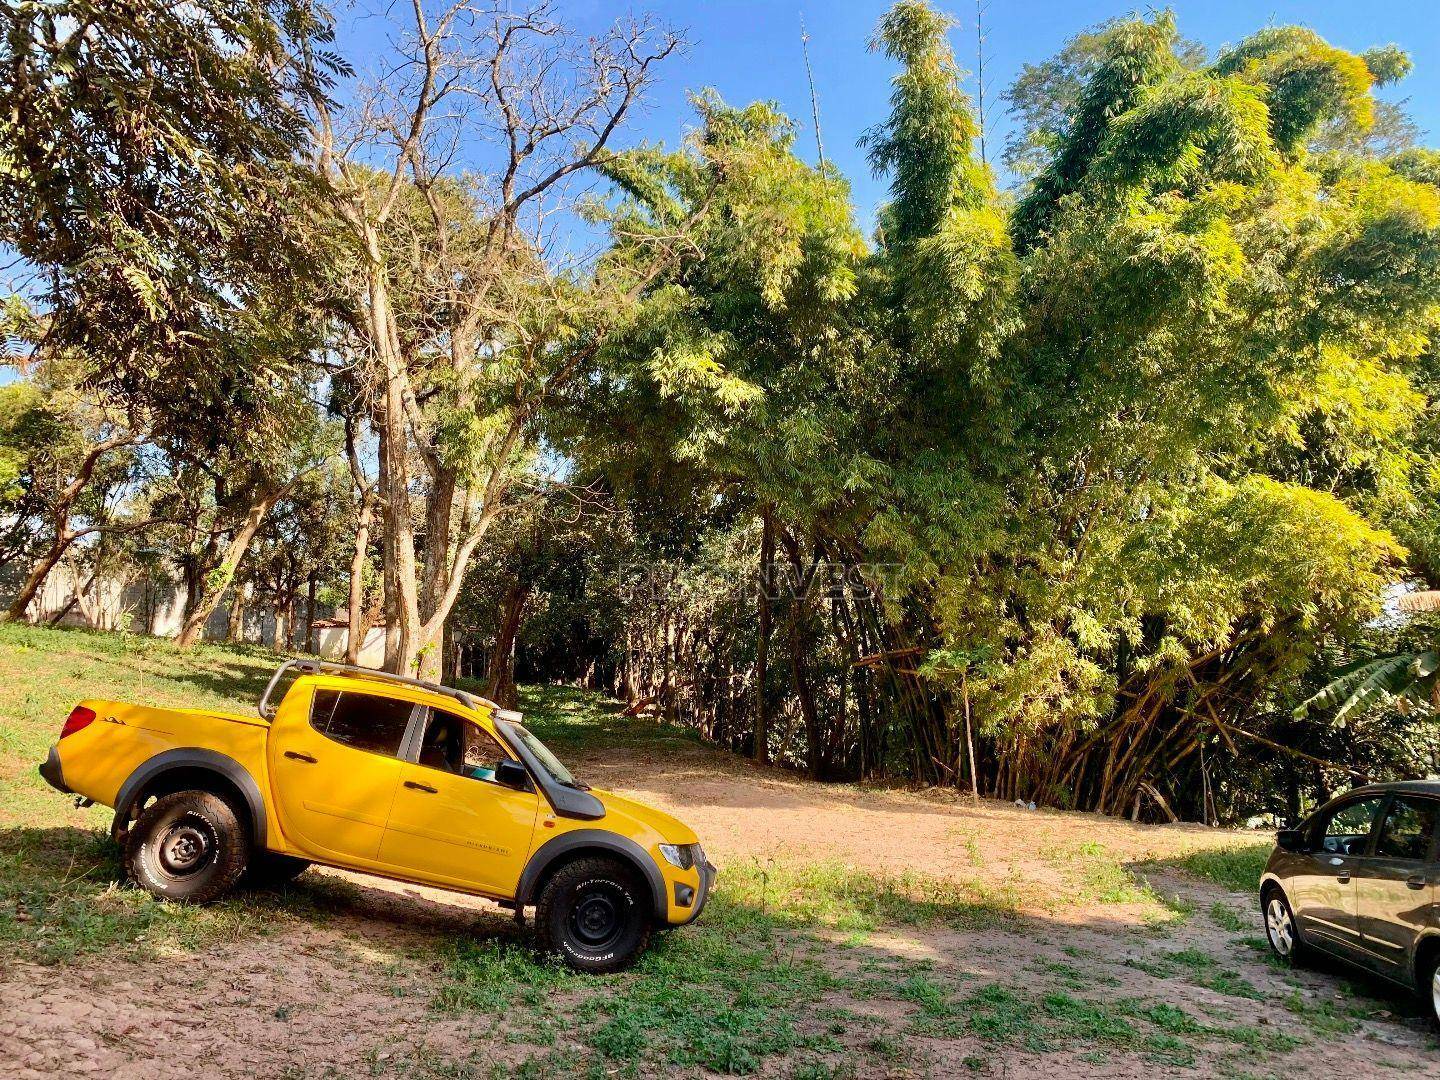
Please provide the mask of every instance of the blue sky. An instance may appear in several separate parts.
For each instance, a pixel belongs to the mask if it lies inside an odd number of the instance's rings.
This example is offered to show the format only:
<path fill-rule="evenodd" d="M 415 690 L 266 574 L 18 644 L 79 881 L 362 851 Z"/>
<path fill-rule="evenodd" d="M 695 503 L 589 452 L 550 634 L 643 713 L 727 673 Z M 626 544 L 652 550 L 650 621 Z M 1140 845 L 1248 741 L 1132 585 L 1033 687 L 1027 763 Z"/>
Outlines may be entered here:
<path fill-rule="evenodd" d="M 804 127 L 800 152 L 813 159 L 814 145 L 800 39 L 802 16 L 809 35 L 826 154 L 852 181 L 857 210 L 867 222 L 885 195 L 883 182 L 873 179 L 855 141 L 864 129 L 885 117 L 892 64 L 866 51 L 866 42 L 887 4 L 878 0 L 841 0 L 825 4 L 814 0 L 656 0 L 635 4 L 585 0 L 558 0 L 561 17 L 584 31 L 599 30 L 625 13 L 649 11 L 683 32 L 692 44 L 685 56 L 670 61 L 645 110 L 631 121 L 626 139 L 661 140 L 673 146 L 692 119 L 685 97 L 690 90 L 713 86 L 732 104 L 758 99 L 775 100 Z M 1440 142 L 1440 13 L 1431 0 L 1273 2 L 1263 5 L 1239 2 L 1182 2 L 1173 4 L 1181 33 L 1214 49 L 1237 40 L 1268 23 L 1305 23 L 1335 44 L 1356 51 L 1393 41 L 1409 51 L 1416 65 L 1411 77 L 1383 93 L 1393 99 L 1406 98 L 1430 145 Z M 987 107 L 992 162 L 1010 126 L 1000 95 L 1025 63 L 1045 60 L 1078 30 L 1138 9 L 1107 0 L 989 0 L 985 18 Z M 373 59 L 386 31 L 383 19 L 365 15 L 385 0 L 358 0 L 339 9 L 341 48 L 363 68 Z M 974 2 L 939 4 L 961 21 L 951 40 L 963 67 L 974 69 Z M 409 5 L 396 3 L 393 15 L 402 18 Z"/>

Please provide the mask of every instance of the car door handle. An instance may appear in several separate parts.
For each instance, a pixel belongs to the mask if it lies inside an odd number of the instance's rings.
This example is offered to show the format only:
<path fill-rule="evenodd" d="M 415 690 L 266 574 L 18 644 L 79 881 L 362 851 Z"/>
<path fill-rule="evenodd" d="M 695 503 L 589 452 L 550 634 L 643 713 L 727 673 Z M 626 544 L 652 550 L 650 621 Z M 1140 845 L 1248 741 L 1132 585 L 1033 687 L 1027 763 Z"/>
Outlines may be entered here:
<path fill-rule="evenodd" d="M 1407 887 L 1413 890 L 1419 890 L 1425 887 L 1428 882 L 1422 875 L 1413 875 L 1406 879 Z"/>
<path fill-rule="evenodd" d="M 317 762 L 316 758 L 306 753 L 294 751 L 285 751 L 283 755 L 287 758 L 312 764 Z"/>
<path fill-rule="evenodd" d="M 404 782 L 404 787 L 429 793 L 437 793 L 437 789 L 423 783 L 408 780 Z"/>

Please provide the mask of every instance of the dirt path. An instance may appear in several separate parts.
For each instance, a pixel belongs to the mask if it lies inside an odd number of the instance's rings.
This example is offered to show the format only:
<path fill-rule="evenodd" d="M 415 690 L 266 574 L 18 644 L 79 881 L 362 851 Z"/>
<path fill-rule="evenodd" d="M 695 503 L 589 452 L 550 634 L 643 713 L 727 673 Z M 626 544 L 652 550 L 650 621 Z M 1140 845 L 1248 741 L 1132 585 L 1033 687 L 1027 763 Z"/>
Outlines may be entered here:
<path fill-rule="evenodd" d="M 1236 837 L 1197 825 L 1138 825 L 1102 815 L 1023 809 L 986 799 L 977 804 L 953 791 L 904 792 L 815 784 L 787 773 L 701 748 L 668 749 L 662 756 L 642 750 L 624 754 L 578 753 L 576 770 L 596 786 L 613 789 L 671 811 L 694 827 L 716 859 L 832 859 L 891 873 L 915 871 L 942 876 L 999 882 L 1019 879 L 1037 886 L 1063 886 L 1046 856 L 1096 842 L 1125 862 L 1139 862 L 1172 857 L 1236 842 Z"/>
<path fill-rule="evenodd" d="M 1260 933 L 1254 901 L 1181 876 L 1156 875 L 1151 885 L 1190 915 L 1157 926 L 1154 902 L 1086 901 L 1066 859 L 1091 844 L 1129 866 L 1235 840 L 1194 826 L 1147 827 L 1101 818 L 914 794 L 822 787 L 700 748 L 574 754 L 577 774 L 671 810 L 696 828 L 722 872 L 747 860 L 785 864 L 835 861 L 895 874 L 913 872 L 1020 892 L 1025 918 L 971 929 L 893 926 L 861 936 L 829 933 L 823 961 L 843 980 L 815 1007 L 841 1007 L 865 1022 L 864 1036 L 841 1033 L 817 1075 L 947 1076 L 970 1073 L 1011 1078 L 1291 1075 L 1440 1075 L 1435 1043 L 1403 996 L 1329 972 L 1292 972 L 1275 967 L 1245 941 Z M 0 944 L 0 1077 L 79 1075 L 124 1077 L 413 1075 L 486 1076 L 522 1065 L 526 1055 L 506 1009 L 497 1015 L 435 1010 L 435 941 L 514 936 L 513 922 L 492 905 L 439 892 L 324 871 L 328 913 L 323 919 L 283 921 L 270 933 L 244 932 L 172 958 L 116 959 L 45 966 L 13 958 Z M 1108 1037 L 1093 1017 L 1064 1015 L 1078 999 L 1154 1009 L 1147 1024 L 1173 1023 L 1187 1038 L 1173 1045 L 1153 1033 L 1144 1047 Z M 1098 1031 L 1102 1042 L 1046 1041 L 1047 1023 Z M 1002 1042 L 975 1032 L 976 1009 L 1004 1030 Z M 760 1063 L 762 1074 L 799 1075 L 779 1054 Z M 538 1006 L 563 1021 L 567 997 L 544 998 Z M 517 988 L 514 1017 L 530 1006 Z"/>

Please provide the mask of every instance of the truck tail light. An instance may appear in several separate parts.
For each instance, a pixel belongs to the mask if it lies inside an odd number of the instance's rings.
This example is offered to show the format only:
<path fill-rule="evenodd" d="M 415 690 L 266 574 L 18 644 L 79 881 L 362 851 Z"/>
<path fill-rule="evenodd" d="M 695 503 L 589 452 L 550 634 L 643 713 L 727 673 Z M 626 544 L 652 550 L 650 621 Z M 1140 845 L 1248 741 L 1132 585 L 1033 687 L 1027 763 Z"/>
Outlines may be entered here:
<path fill-rule="evenodd" d="M 96 714 L 94 710 L 83 706 L 76 706 L 71 712 L 63 725 L 60 735 L 62 739 L 86 727 L 96 719 Z"/>

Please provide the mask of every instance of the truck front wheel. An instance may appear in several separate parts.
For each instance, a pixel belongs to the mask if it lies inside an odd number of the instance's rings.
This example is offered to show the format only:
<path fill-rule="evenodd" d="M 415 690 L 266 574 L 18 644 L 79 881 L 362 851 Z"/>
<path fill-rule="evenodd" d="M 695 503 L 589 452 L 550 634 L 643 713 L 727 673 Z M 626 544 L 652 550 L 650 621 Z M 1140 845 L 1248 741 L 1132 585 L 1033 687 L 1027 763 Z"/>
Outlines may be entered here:
<path fill-rule="evenodd" d="M 213 901 L 233 888 L 245 871 L 249 847 L 246 831 L 234 809 L 222 798 L 206 791 L 183 791 L 161 797 L 142 812 L 125 837 L 125 865 L 133 882 L 159 898 L 200 904 Z"/>
<path fill-rule="evenodd" d="M 609 858 L 583 858 L 562 867 L 546 882 L 536 905 L 536 931 L 540 947 L 559 954 L 572 969 L 599 974 L 620 971 L 632 964 L 647 945 L 652 924 L 648 895 L 640 890 L 635 875 L 626 865 Z"/>

